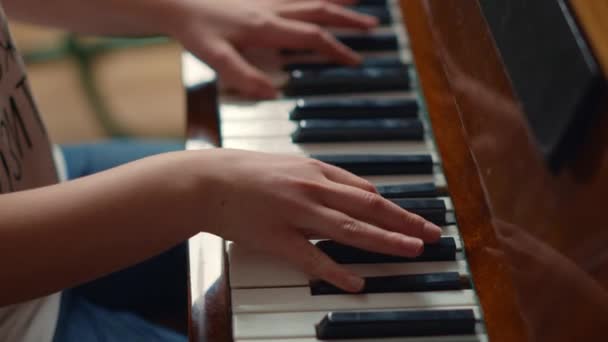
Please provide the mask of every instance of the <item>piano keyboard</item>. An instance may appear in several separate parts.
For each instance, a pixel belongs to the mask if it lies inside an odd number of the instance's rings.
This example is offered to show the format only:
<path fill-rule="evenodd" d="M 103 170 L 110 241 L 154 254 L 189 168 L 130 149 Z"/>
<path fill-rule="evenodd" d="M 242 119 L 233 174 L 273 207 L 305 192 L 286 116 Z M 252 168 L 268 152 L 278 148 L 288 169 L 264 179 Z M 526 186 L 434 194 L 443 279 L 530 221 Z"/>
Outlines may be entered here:
<path fill-rule="evenodd" d="M 225 99 L 220 106 L 222 147 L 267 152 L 310 156 L 350 170 L 373 182 L 382 194 L 401 206 L 444 227 L 440 244 L 426 246 L 422 257 L 408 260 L 359 250 L 329 241 L 311 241 L 338 262 L 367 279 L 366 294 L 344 294 L 328 284 L 313 279 L 283 262 L 248 250 L 231 242 L 226 242 L 232 303 L 233 340 L 245 342 L 308 342 L 331 339 L 365 341 L 487 341 L 483 319 L 472 284 L 454 213 L 433 141 L 431 127 L 420 107 L 407 39 L 396 0 L 365 0 L 355 9 L 380 16 L 384 26 L 369 34 L 339 33 L 341 40 L 362 53 L 364 60 L 363 68 L 353 69 L 321 62 L 307 56 L 304 61 L 290 54 L 289 63 L 272 70 L 275 79 L 285 81 L 283 96 L 277 100 L 253 102 Z M 189 148 L 196 148 L 197 141 L 189 141 Z"/>

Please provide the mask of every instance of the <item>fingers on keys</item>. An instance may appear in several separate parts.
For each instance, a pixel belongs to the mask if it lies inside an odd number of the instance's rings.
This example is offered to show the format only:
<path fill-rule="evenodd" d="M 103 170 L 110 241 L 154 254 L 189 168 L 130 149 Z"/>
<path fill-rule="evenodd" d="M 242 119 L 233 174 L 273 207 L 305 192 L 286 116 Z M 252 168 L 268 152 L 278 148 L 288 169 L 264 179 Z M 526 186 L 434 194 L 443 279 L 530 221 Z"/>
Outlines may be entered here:
<path fill-rule="evenodd" d="M 424 242 L 435 242 L 441 237 L 441 229 L 419 216 L 404 210 L 392 202 L 380 196 L 371 183 L 344 170 L 324 163 L 319 163 L 322 172 L 329 181 L 308 183 L 307 190 L 312 191 L 312 195 L 324 206 L 316 208 L 313 219 L 307 222 L 306 234 L 334 240 L 341 243 L 380 253 L 406 257 L 415 257 L 421 254 L 424 249 Z M 343 268 L 304 240 L 305 246 L 300 240 L 285 253 L 292 254 L 290 258 L 296 265 L 311 275 L 325 280 L 347 291 L 353 292 L 357 291 L 359 278 Z M 298 251 L 307 251 L 299 255 Z"/>
<path fill-rule="evenodd" d="M 290 3 L 286 5 L 280 10 L 281 16 L 291 19 L 305 21 L 327 26 L 363 29 L 369 29 L 377 25 L 378 21 L 375 17 L 355 12 L 341 5 L 326 1 L 315 0 L 317 1 L 303 1 Z"/>
<path fill-rule="evenodd" d="M 284 48 L 298 50 L 313 50 L 329 57 L 338 62 L 350 65 L 355 65 L 361 63 L 361 57 L 355 52 L 341 43 L 330 33 L 317 25 L 309 23 L 281 18 L 271 21 L 272 30 L 268 30 L 269 37 L 268 38 L 279 44 Z"/>
<path fill-rule="evenodd" d="M 327 179 L 335 183 L 330 187 L 321 187 L 322 201 L 329 207 L 366 221 L 376 224 L 385 229 L 416 237 L 426 242 L 435 242 L 441 237 L 441 231 L 439 227 L 417 215 L 404 210 L 394 203 L 380 196 L 372 183 L 345 170 L 325 163 L 319 163 L 321 170 Z"/>
<path fill-rule="evenodd" d="M 322 169 L 322 171 L 326 178 L 336 183 L 344 184 L 364 190 L 373 193 L 377 193 L 376 187 L 370 182 L 347 171 L 341 168 L 331 165 L 320 162 Z"/>
<path fill-rule="evenodd" d="M 206 61 L 217 70 L 222 80 L 233 87 L 245 96 L 259 98 L 272 98 L 276 96 L 276 91 L 270 79 L 262 72 L 245 60 L 237 50 L 229 42 L 219 39 L 208 43 L 209 51 L 193 51 L 194 53 L 207 57 Z M 192 45 L 196 47 L 201 45 Z"/>
<path fill-rule="evenodd" d="M 362 290 L 364 285 L 364 280 L 360 277 L 339 265 L 309 242 L 305 239 L 299 236 L 289 236 L 282 246 L 286 247 L 281 254 L 286 260 L 310 275 L 316 278 L 322 279 L 348 292 L 358 292 Z"/>
<path fill-rule="evenodd" d="M 324 192 L 322 200 L 325 205 L 348 215 L 390 231 L 417 238 L 425 242 L 435 242 L 441 237 L 441 229 L 417 215 L 400 208 L 399 206 L 377 194 L 354 187 L 342 184 L 334 184 L 329 191 Z"/>
<path fill-rule="evenodd" d="M 341 243 L 351 245 L 358 248 L 381 253 L 406 257 L 417 257 L 423 250 L 423 242 L 420 238 L 381 228 L 370 223 L 355 218 L 340 211 L 328 208 L 324 208 L 317 214 L 318 224 L 310 228 L 316 233 L 325 238 L 329 238 Z"/>

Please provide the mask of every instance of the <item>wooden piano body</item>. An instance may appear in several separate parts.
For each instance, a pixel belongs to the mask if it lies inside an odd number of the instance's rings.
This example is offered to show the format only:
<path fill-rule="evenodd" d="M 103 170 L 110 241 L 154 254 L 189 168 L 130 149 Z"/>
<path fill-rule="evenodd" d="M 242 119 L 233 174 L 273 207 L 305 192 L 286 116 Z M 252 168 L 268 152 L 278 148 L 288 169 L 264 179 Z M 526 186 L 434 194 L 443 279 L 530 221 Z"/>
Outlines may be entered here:
<path fill-rule="evenodd" d="M 490 341 L 598 341 L 606 339 L 604 329 L 608 321 L 608 225 L 605 221 L 608 192 L 608 96 L 604 96 L 592 128 L 588 132 L 576 157 L 557 173 L 549 169 L 537 147 L 500 56 L 477 1 L 453 0 L 402 0 L 401 4 L 420 81 L 458 221 L 475 287 L 483 310 L 485 324 Z M 227 275 L 222 240 L 203 233 L 190 241 L 190 289 L 191 309 L 190 336 L 192 341 L 231 341 L 230 300 Z M 215 94 L 201 85 L 188 88 L 188 137 L 206 135 L 217 126 Z M 607 14 L 608 5 L 572 1 L 572 6 L 582 22 L 604 75 L 608 75 L 608 58 L 606 51 L 608 32 L 597 13 Z"/>

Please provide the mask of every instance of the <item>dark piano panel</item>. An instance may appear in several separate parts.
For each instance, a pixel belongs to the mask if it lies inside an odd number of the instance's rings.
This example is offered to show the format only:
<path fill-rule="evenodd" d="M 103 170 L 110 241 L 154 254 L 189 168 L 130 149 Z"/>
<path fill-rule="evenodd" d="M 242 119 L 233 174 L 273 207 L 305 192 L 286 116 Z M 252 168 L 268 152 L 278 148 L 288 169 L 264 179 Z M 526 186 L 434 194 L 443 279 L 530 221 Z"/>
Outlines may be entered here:
<path fill-rule="evenodd" d="M 574 159 L 575 154 L 586 136 L 596 114 L 603 94 L 605 82 L 602 73 L 588 44 L 565 0 L 510 0 L 506 1 L 482 0 L 480 4 L 510 78 L 514 90 L 520 100 L 532 132 L 549 165 L 556 171 L 565 163 Z"/>

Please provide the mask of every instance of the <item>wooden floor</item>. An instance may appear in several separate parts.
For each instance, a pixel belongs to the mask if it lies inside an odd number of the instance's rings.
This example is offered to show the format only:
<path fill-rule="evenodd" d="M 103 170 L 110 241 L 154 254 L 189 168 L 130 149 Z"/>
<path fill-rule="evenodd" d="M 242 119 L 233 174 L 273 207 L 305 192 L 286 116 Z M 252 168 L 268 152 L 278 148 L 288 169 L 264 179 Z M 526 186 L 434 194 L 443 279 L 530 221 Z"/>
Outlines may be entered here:
<path fill-rule="evenodd" d="M 179 45 L 170 43 L 160 45 L 127 49 L 108 53 L 97 58 L 93 69 L 96 83 L 115 123 L 128 135 L 150 137 L 178 137 L 183 135 L 185 121 L 184 98 L 180 78 Z M 56 143 L 65 143 L 96 140 L 108 136 L 86 96 L 80 80 L 77 64 L 70 57 L 59 60 L 28 65 L 28 72 L 34 95 L 37 101 L 52 139 Z M 11 24 L 11 29 L 19 49 L 23 51 L 55 46 L 61 41 L 64 33 L 18 24 Z"/>

